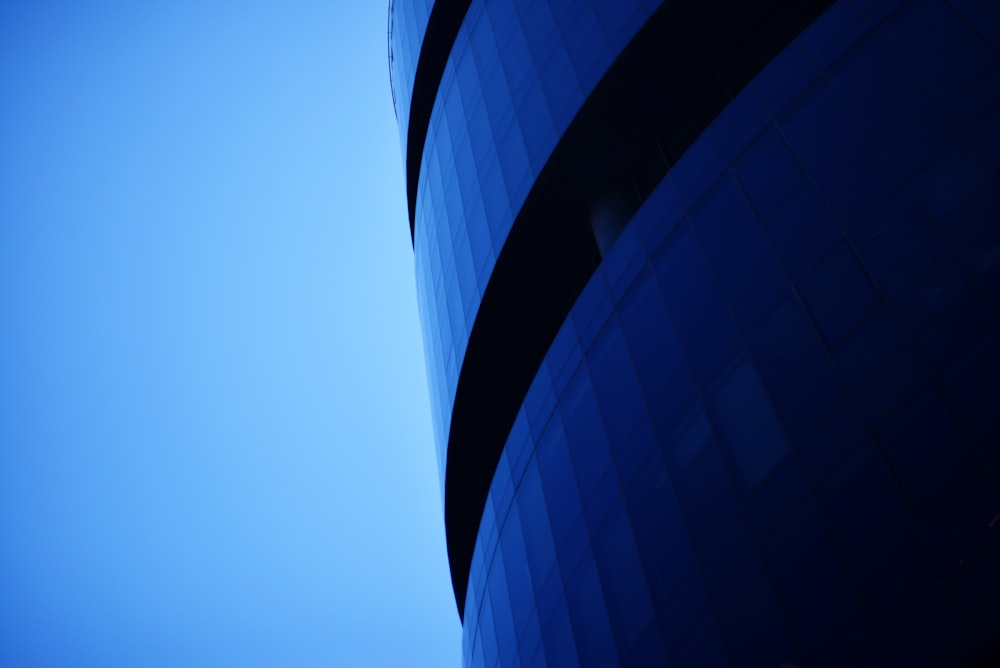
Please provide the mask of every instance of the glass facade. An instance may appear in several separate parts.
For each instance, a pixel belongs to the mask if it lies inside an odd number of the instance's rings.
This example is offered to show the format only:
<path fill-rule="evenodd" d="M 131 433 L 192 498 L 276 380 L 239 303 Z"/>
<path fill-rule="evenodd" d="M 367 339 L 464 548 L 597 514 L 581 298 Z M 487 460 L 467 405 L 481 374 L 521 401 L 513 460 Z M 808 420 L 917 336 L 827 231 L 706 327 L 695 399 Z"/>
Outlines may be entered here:
<path fill-rule="evenodd" d="M 780 51 L 699 135 L 650 192 L 604 256 L 559 329 L 520 406 L 493 475 L 473 552 L 464 601 L 464 659 L 467 666 L 988 666 L 1000 658 L 1000 195 L 1000 6 L 989 0 L 839 0 Z M 472 1 L 443 73 L 422 155 L 414 224 L 418 287 L 431 380 L 442 476 L 461 476 L 446 466 L 456 387 L 483 295 L 526 199 L 574 117 L 615 60 L 659 6 L 659 2 Z"/>
<path fill-rule="evenodd" d="M 434 105 L 422 157 L 416 203 L 414 238 L 418 291 L 439 444 L 444 445 L 467 341 L 491 272 L 513 222 L 529 190 L 566 127 L 615 57 L 661 1 L 657 0 L 590 0 L 586 2 L 539 2 L 535 0 L 496 2 L 472 1 L 446 65 Z M 446 452 L 442 446 L 438 459 L 443 473 Z"/>
<path fill-rule="evenodd" d="M 389 61 L 391 87 L 403 150 L 405 155 L 411 96 L 416 74 L 421 45 L 424 39 L 434 0 L 391 0 L 389 10 Z"/>

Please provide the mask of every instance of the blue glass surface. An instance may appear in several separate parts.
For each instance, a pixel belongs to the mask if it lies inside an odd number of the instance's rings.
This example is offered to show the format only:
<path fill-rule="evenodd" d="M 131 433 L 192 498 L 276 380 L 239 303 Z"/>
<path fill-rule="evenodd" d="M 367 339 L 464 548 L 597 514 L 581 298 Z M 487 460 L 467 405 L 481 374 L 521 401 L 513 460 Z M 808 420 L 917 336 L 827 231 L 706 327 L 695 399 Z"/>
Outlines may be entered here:
<path fill-rule="evenodd" d="M 404 156 L 406 154 L 409 114 L 415 76 L 421 48 L 435 0 L 390 0 L 388 24 L 390 82 Z"/>
<path fill-rule="evenodd" d="M 996 641 L 1000 626 L 1000 435 L 994 415 L 1000 405 L 1000 169 L 996 163 L 1000 105 L 991 90 L 998 74 L 996 6 L 986 2 L 839 2 L 762 71 L 662 180 L 610 250 L 565 320 L 524 400 L 484 509 L 465 605 L 464 654 L 469 665 L 963 666 Z M 445 358 L 461 361 L 463 341 L 445 339 L 452 332 L 449 302 L 435 292 L 452 272 L 461 272 L 454 251 L 465 233 L 466 218 L 451 218 L 435 194 L 466 178 L 444 159 L 422 175 L 417 249 L 429 360 L 451 393 L 438 394 L 440 417 L 449 415 L 454 378 L 442 378 Z M 488 20 L 495 40 L 501 33 L 518 44 L 510 47 L 513 70 L 563 49 L 580 82 L 594 75 L 582 44 L 617 44 L 641 16 L 639 8 L 609 17 L 602 2 L 574 5 L 572 28 L 546 32 L 565 4 L 535 2 L 530 25 L 505 14 L 504 2 L 470 13 L 470 28 Z M 520 181 L 506 172 L 505 159 L 533 177 L 539 142 L 520 132 L 521 144 L 507 157 L 474 158 L 480 188 L 503 188 L 498 201 L 485 206 L 494 251 L 488 260 L 472 259 L 486 274 L 520 205 Z M 537 136 L 565 128 L 557 105 L 540 116 L 547 129 Z M 527 99 L 530 83 L 506 75 L 518 91 L 504 100 Z M 533 35 L 561 35 L 558 45 L 543 49 Z M 440 119 L 427 155 L 445 143 Z M 459 278 L 484 288 L 475 269 Z M 521 128 L 516 112 L 496 122 Z M 465 111 L 489 102 L 464 96 Z"/>
<path fill-rule="evenodd" d="M 448 59 L 433 108 L 420 168 L 416 202 L 414 247 L 434 415 L 437 423 L 440 468 L 444 471 L 446 437 L 459 374 L 472 325 L 494 265 L 514 221 L 532 185 L 561 136 L 597 82 L 662 0 L 588 0 L 581 2 L 522 0 L 492 3 L 472 1 Z M 407 31 L 421 35 L 418 24 Z"/>

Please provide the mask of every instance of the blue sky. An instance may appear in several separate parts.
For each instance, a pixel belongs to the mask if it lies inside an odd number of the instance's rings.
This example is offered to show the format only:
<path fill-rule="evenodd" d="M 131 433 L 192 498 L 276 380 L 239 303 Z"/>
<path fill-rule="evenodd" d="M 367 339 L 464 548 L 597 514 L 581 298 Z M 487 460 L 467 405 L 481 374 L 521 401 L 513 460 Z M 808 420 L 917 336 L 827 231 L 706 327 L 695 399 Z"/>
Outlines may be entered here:
<path fill-rule="evenodd" d="M 265 2 L 3 2 L 0 18 L 0 666 L 458 666 L 461 629 L 450 590 L 405 206 L 401 158 L 387 79 L 385 2 L 293 1 Z"/>

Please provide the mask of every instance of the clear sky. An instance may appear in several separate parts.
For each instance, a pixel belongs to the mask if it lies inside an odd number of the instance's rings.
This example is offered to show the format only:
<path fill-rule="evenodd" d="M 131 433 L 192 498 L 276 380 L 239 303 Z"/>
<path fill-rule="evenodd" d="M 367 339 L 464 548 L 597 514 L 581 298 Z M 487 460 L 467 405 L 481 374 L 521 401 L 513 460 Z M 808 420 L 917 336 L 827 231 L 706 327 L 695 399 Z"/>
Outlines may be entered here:
<path fill-rule="evenodd" d="M 448 579 L 440 491 L 433 449 L 398 137 L 387 80 L 385 0 L 61 2 L 8 0 L 0 4 L 0 666 L 275 666 L 458 666 L 461 633 Z"/>

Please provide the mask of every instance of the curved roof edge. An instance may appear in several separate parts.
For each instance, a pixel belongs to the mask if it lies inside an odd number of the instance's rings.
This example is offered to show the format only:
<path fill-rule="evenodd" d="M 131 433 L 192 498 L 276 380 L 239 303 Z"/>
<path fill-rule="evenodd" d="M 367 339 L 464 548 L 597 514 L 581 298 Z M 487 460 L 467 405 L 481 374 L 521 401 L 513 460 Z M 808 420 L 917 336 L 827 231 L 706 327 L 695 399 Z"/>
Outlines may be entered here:
<path fill-rule="evenodd" d="M 410 99 L 405 162 L 405 172 L 411 244 L 414 240 L 416 199 L 421 159 L 432 112 L 445 67 L 467 11 L 472 0 L 435 0 L 421 46 Z M 391 46 L 391 34 L 392 26 L 390 17 L 390 64 L 392 59 Z M 393 8 L 390 2 L 390 16 Z M 395 107 L 395 90 L 393 96 Z"/>
<path fill-rule="evenodd" d="M 393 79 L 393 73 L 392 69 L 393 61 L 392 39 L 394 0 L 389 0 L 387 12 L 387 63 L 389 78 L 389 85 L 393 106 L 394 114 L 397 118 L 398 124 L 398 115 L 395 88 L 395 83 Z"/>

